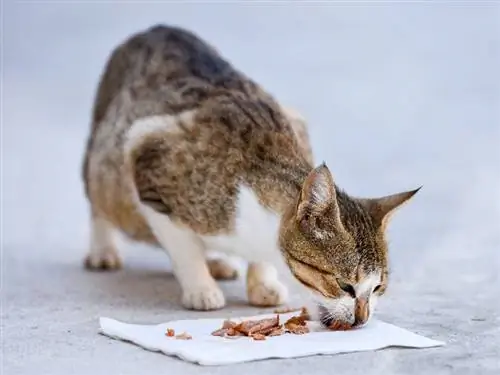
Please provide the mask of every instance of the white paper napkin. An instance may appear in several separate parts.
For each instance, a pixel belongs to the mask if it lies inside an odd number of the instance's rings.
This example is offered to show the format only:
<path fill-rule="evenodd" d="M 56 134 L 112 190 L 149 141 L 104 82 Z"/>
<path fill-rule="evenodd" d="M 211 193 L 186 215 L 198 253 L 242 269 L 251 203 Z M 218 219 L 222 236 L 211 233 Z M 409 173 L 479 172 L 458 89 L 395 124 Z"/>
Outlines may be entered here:
<path fill-rule="evenodd" d="M 275 358 L 292 358 L 316 355 L 330 355 L 340 353 L 375 350 L 395 346 L 413 348 L 425 348 L 443 346 L 444 342 L 433 340 L 416 334 L 388 323 L 373 319 L 363 328 L 350 331 L 328 331 L 315 322 L 309 322 L 310 333 L 303 335 L 286 334 L 281 336 L 269 337 L 264 341 L 256 341 L 247 337 L 235 339 L 212 336 L 212 332 L 221 327 L 224 319 L 213 319 L 181 320 L 155 325 L 145 325 L 129 324 L 103 317 L 100 320 L 100 332 L 108 337 L 129 342 L 148 350 L 161 352 L 170 356 L 176 356 L 186 361 L 206 366 L 223 365 Z M 192 336 L 192 340 L 179 340 L 165 336 L 166 328 L 173 328 L 177 334 L 186 332 Z M 267 314 L 240 319 L 259 319 L 272 317 L 277 314 Z M 280 321 L 283 322 L 294 314 L 280 314 Z M 235 321 L 239 319 L 230 319 Z"/>

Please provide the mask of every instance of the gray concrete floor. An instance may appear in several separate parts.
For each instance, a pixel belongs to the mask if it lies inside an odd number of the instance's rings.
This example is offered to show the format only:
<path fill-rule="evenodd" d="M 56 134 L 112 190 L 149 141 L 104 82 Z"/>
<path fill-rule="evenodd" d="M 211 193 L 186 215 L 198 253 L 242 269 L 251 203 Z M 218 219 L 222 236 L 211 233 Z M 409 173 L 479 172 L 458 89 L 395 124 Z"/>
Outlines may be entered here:
<path fill-rule="evenodd" d="M 263 4 L 255 6 L 211 4 L 202 5 L 158 4 L 21 3 L 6 0 L 2 14 L 3 103 L 2 118 L 2 374 L 179 374 L 183 373 L 240 374 L 312 373 L 367 374 L 495 374 L 500 369 L 500 320 L 499 141 L 499 6 L 483 2 L 457 3 L 345 4 L 298 6 Z M 417 198 L 396 215 L 390 228 L 392 281 L 387 296 L 380 304 L 377 317 L 421 334 L 448 342 L 446 347 L 422 350 L 397 349 L 333 356 L 259 362 L 210 369 L 192 365 L 97 335 L 99 315 L 130 322 L 157 323 L 177 318 L 251 314 L 260 311 L 246 307 L 242 281 L 223 284 L 230 302 L 226 311 L 207 313 L 184 312 L 179 306 L 179 291 L 164 254 L 140 246 L 124 245 L 125 270 L 111 274 L 86 273 L 80 266 L 88 242 L 88 213 L 80 181 L 80 163 L 88 127 L 90 109 L 99 74 L 111 49 L 129 34 L 158 22 L 174 23 L 194 30 L 217 46 L 236 65 L 263 84 L 282 101 L 299 109 L 309 119 L 317 161 L 327 160 L 339 185 L 355 195 L 380 195 L 424 185 Z"/>

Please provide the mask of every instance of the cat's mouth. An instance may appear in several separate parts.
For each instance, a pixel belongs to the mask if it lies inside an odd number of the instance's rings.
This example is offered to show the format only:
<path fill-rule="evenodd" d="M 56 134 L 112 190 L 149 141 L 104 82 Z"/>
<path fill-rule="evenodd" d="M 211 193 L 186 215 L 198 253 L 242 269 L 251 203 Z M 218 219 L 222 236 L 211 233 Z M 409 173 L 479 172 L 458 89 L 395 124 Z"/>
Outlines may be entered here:
<path fill-rule="evenodd" d="M 350 330 L 359 327 L 342 319 L 339 319 L 338 316 L 333 315 L 325 306 L 319 304 L 318 307 L 319 320 L 322 325 L 326 328 L 337 331 L 340 330 Z"/>

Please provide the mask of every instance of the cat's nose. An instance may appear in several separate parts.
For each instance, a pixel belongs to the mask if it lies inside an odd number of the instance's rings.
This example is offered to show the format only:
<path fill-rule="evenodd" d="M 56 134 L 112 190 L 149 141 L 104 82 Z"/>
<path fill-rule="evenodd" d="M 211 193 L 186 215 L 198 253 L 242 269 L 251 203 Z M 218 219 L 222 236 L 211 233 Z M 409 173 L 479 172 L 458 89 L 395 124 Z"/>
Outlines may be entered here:
<path fill-rule="evenodd" d="M 355 308 L 355 320 L 353 326 L 358 326 L 363 325 L 368 321 L 369 317 L 369 304 L 367 299 L 362 298 L 358 298 L 356 299 Z"/>

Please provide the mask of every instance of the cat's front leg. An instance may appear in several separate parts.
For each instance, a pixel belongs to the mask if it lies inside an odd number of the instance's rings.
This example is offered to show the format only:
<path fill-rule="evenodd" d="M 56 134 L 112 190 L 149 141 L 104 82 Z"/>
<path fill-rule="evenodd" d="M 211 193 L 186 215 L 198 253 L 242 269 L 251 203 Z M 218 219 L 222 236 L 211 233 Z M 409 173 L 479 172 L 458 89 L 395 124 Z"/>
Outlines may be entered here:
<path fill-rule="evenodd" d="M 288 288 L 279 280 L 277 270 L 271 263 L 265 262 L 251 262 L 248 267 L 247 278 L 247 294 L 250 304 L 257 306 L 277 306 L 285 303 L 288 297 Z"/>
<path fill-rule="evenodd" d="M 148 206 L 144 206 L 142 211 L 158 241 L 168 253 L 171 259 L 175 276 L 180 284 L 182 289 L 182 303 L 185 308 L 197 310 L 213 310 L 222 308 L 225 304 L 225 298 L 222 291 L 219 287 L 211 274 L 207 265 L 203 243 L 200 240 L 193 232 L 188 229 L 180 227 L 171 221 L 167 215 L 158 212 Z"/>

